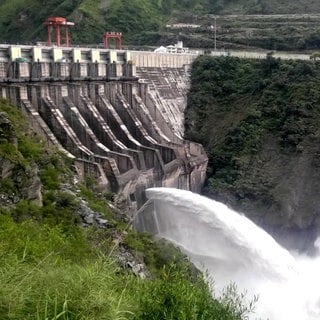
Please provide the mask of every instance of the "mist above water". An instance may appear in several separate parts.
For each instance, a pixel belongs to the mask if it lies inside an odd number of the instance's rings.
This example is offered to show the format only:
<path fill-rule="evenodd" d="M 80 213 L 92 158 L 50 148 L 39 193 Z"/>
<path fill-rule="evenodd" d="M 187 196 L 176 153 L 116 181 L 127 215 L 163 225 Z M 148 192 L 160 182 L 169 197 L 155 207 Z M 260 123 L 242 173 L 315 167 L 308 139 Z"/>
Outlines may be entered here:
<path fill-rule="evenodd" d="M 190 258 L 196 266 L 207 272 L 213 281 L 216 295 L 230 283 L 236 283 L 239 293 L 246 292 L 247 299 L 251 300 L 255 294 L 259 296 L 255 311 L 249 319 L 292 320 L 309 320 L 320 319 L 320 258 L 311 258 L 292 254 L 282 247 L 266 232 L 244 216 L 230 209 L 223 204 L 191 192 L 183 190 L 168 188 L 151 188 L 146 191 L 147 196 L 154 204 L 140 213 L 137 220 L 140 228 L 150 232 L 159 237 L 164 238 L 178 245 Z"/>

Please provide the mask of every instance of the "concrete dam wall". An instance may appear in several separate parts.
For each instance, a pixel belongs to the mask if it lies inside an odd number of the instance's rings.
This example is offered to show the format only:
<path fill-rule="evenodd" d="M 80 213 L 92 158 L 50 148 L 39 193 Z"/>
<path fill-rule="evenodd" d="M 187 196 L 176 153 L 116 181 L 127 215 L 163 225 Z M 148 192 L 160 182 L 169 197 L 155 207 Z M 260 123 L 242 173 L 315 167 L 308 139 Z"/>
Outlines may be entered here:
<path fill-rule="evenodd" d="M 188 89 L 188 65 L 176 62 L 173 66 L 159 66 L 156 61 L 153 66 L 137 65 L 129 52 L 67 48 L 67 49 L 29 47 L 18 48 L 0 47 L 0 97 L 7 99 L 14 105 L 22 109 L 28 116 L 34 129 L 45 137 L 48 144 L 54 145 L 74 160 L 75 167 L 80 175 L 94 175 L 103 187 L 115 193 L 122 194 L 129 203 L 140 207 L 145 201 L 144 190 L 149 187 L 173 187 L 195 191 L 199 191 L 205 179 L 207 157 L 201 145 L 183 139 L 183 111 L 186 101 L 186 93 Z"/>

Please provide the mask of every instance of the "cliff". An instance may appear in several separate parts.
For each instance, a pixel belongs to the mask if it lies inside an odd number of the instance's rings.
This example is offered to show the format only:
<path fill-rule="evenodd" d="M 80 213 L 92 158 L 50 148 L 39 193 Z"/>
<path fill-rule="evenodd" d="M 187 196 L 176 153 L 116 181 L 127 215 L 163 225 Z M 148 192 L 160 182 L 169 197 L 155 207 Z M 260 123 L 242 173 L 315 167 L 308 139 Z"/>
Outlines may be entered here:
<path fill-rule="evenodd" d="M 186 136 L 203 144 L 209 156 L 208 178 L 204 192 L 211 197 L 221 200 L 238 210 L 244 212 L 257 223 L 265 228 L 288 247 L 304 250 L 308 250 L 318 234 L 320 225 L 319 214 L 319 154 L 320 150 L 319 109 L 320 98 L 318 89 L 320 65 L 318 62 L 288 61 L 284 62 L 270 57 L 265 60 L 241 60 L 234 58 L 222 58 L 200 57 L 194 64 L 191 79 L 191 87 L 186 114 Z"/>

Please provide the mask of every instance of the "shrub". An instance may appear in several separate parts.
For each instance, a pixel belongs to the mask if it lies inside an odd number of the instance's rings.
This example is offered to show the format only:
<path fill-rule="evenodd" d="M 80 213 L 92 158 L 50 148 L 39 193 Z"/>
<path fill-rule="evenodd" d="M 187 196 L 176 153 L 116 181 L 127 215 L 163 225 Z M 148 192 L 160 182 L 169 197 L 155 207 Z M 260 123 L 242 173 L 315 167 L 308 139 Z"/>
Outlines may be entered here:
<path fill-rule="evenodd" d="M 145 282 L 140 298 L 140 309 L 133 319 L 138 320 L 156 320 L 160 319 L 181 320 L 206 320 L 240 320 L 245 313 L 238 310 L 237 306 L 228 304 L 213 298 L 208 286 L 200 275 L 195 282 L 190 281 L 188 275 L 188 271 L 182 268 L 178 268 L 174 265 L 163 267 L 160 277 L 151 282 Z"/>

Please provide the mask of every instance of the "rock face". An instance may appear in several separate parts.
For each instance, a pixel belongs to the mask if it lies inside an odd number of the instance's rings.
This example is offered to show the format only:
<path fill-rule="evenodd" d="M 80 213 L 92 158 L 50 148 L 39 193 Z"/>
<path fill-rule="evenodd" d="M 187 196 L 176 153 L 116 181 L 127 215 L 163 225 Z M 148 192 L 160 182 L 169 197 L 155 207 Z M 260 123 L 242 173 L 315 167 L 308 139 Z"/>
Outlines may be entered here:
<path fill-rule="evenodd" d="M 3 144 L 11 147 L 11 153 L 4 153 L 3 149 L 0 158 L 0 177 L 2 182 L 0 192 L 0 202 L 3 207 L 9 206 L 18 202 L 23 199 L 41 206 L 42 204 L 42 196 L 41 191 L 42 185 L 38 173 L 38 166 L 33 160 L 26 165 L 21 165 L 18 160 L 21 156 L 17 148 L 17 139 L 14 127 L 4 112 L 0 112 L 0 139 Z"/>
<path fill-rule="evenodd" d="M 221 198 L 239 210 L 246 213 L 256 222 L 265 228 L 287 247 L 306 251 L 319 233 L 320 221 L 319 191 L 320 187 L 319 154 L 319 147 L 315 145 L 307 147 L 301 153 L 289 154 L 283 153 L 276 139 L 267 138 L 259 154 L 248 159 L 247 168 L 236 183 L 233 191 L 220 194 Z"/>
<path fill-rule="evenodd" d="M 42 195 L 41 190 L 42 184 L 40 179 L 38 175 L 38 166 L 33 161 L 25 170 L 26 181 L 21 191 L 22 193 L 22 197 L 40 206 L 42 205 Z"/>

